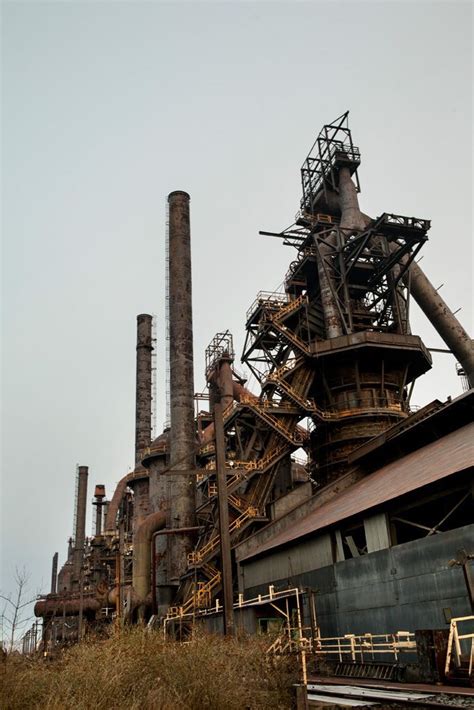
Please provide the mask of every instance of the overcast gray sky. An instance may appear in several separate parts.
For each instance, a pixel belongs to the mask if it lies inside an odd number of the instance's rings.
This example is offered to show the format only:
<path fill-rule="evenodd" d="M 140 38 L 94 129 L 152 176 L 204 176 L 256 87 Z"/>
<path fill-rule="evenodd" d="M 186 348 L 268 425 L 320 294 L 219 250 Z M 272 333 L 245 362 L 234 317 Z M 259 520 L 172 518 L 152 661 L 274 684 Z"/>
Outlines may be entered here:
<path fill-rule="evenodd" d="M 349 109 L 353 138 L 362 151 L 360 207 L 372 216 L 386 211 L 433 220 L 421 265 L 445 298 L 467 328 L 472 329 L 471 252 L 472 138 L 472 5 L 468 2 L 352 2 L 173 2 L 3 2 L 3 264 L 2 587 L 8 588 L 15 563 L 30 569 L 33 589 L 48 590 L 51 555 L 59 549 L 62 564 L 71 530 L 76 462 L 90 466 L 90 497 L 95 482 L 105 483 L 108 495 L 133 462 L 134 425 L 135 317 L 147 311 L 158 315 L 158 423 L 164 420 L 164 252 L 166 195 L 180 188 L 191 193 L 196 389 L 203 389 L 204 349 L 215 333 L 230 328 L 241 353 L 245 312 L 258 291 L 278 287 L 294 253 L 278 240 L 258 236 L 258 229 L 279 230 L 291 224 L 300 200 L 299 168 L 320 127 Z M 420 404 L 462 392 L 452 356 L 437 355 L 433 371 L 417 383 L 413 402 Z M 412 328 L 431 347 L 444 346 L 433 329 L 414 307 Z"/>

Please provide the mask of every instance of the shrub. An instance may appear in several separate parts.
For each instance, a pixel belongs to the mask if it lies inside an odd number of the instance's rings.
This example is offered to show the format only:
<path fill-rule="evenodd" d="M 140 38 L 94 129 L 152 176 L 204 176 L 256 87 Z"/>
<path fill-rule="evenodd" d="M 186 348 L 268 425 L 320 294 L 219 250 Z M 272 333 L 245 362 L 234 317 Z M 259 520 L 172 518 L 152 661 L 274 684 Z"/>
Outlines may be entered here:
<path fill-rule="evenodd" d="M 82 710 L 198 710 L 283 709 L 291 707 L 292 685 L 297 680 L 296 663 L 294 657 L 268 658 L 265 653 L 269 641 L 261 638 L 229 639 L 202 634 L 188 643 L 164 641 L 158 633 L 149 633 L 140 628 L 132 628 L 103 641 L 89 641 L 65 650 L 54 661 L 10 655 L 2 670 L 2 709 L 7 710 L 20 710 L 39 708 L 51 710 L 67 709 Z"/>

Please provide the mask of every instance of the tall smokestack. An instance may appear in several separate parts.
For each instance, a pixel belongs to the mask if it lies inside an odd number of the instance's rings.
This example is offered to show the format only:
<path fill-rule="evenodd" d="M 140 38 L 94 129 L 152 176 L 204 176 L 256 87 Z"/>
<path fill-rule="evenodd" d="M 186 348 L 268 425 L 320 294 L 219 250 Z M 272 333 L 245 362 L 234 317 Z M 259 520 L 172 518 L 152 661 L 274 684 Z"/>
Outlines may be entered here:
<path fill-rule="evenodd" d="M 192 304 L 189 195 L 181 190 L 169 193 L 169 317 L 170 349 L 170 417 L 171 421 L 170 438 L 170 512 L 169 527 L 176 529 L 193 527 L 195 520 L 195 443 L 193 349 Z M 176 584 L 186 569 L 188 553 L 193 550 L 193 540 L 189 533 L 171 535 L 170 582 Z"/>
<path fill-rule="evenodd" d="M 140 465 L 143 450 L 149 446 L 151 441 L 152 419 L 152 354 L 153 350 L 152 329 L 152 316 L 148 314 L 139 314 L 137 319 L 136 394 L 136 420 L 135 443 L 135 463 L 136 467 Z"/>
<path fill-rule="evenodd" d="M 141 464 L 145 448 L 150 447 L 152 426 L 152 357 L 153 349 L 152 326 L 152 316 L 147 314 L 139 314 L 137 318 L 136 393 L 136 411 L 135 462 L 134 477 L 128 482 L 134 493 L 133 516 L 133 526 L 134 532 L 149 512 L 149 485 L 148 472 Z"/>
<path fill-rule="evenodd" d="M 58 552 L 56 552 L 53 557 L 52 562 L 51 586 L 51 594 L 55 594 L 57 590 L 57 586 L 58 564 Z"/>
<path fill-rule="evenodd" d="M 76 512 L 76 519 L 74 543 L 74 559 L 73 576 L 76 581 L 79 580 L 82 564 L 84 551 L 86 515 L 87 495 L 88 471 L 88 466 L 78 466 Z"/>

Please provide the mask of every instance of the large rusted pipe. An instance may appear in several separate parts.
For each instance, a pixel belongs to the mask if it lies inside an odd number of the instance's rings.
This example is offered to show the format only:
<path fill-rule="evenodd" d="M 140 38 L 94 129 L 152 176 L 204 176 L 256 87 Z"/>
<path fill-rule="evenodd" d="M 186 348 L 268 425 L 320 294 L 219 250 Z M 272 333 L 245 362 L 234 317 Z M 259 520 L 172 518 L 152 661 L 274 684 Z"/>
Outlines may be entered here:
<path fill-rule="evenodd" d="M 116 522 L 117 514 L 128 484 L 128 479 L 130 474 L 127 473 L 118 483 L 116 487 L 111 500 L 107 508 L 107 513 L 105 523 L 105 530 L 108 532 L 114 531 L 117 526 Z"/>
<path fill-rule="evenodd" d="M 413 262 L 409 267 L 410 279 L 410 290 L 413 297 L 451 351 L 462 366 L 470 383 L 470 387 L 474 387 L 474 344 L 468 334 L 438 292 L 431 283 L 417 263 Z"/>
<path fill-rule="evenodd" d="M 220 401 L 223 411 L 233 402 L 233 379 L 232 368 L 230 359 L 222 359 L 219 364 L 218 383 L 220 395 Z"/>
<path fill-rule="evenodd" d="M 151 589 L 151 542 L 154 533 L 164 527 L 166 523 L 166 514 L 162 512 L 157 512 L 149 515 L 137 528 L 134 535 L 133 556 L 132 587 L 137 596 L 139 607 L 139 617 L 143 618 L 145 609 L 144 608 L 147 597 Z"/>
<path fill-rule="evenodd" d="M 463 368 L 469 381 L 470 387 L 474 387 L 474 344 L 472 339 L 435 288 L 421 268 L 413 261 L 408 269 L 408 274 L 404 277 L 404 281 L 414 299 Z M 352 187 L 345 191 L 339 193 L 339 203 L 342 215 L 344 215 L 344 201 L 349 198 L 350 190 L 355 192 L 355 188 L 349 176 Z M 355 219 L 360 220 L 359 229 L 365 230 L 373 219 L 359 210 L 359 214 Z M 354 213 L 353 208 L 348 201 L 345 209 L 348 221 L 350 215 L 352 220 Z M 347 174 L 343 179 L 343 183 L 348 183 Z M 396 245 L 390 245 L 392 250 L 397 249 Z M 348 226 L 343 223 L 344 216 L 341 220 L 341 226 Z M 402 261 L 406 262 L 408 257 L 405 256 Z M 406 332 L 410 332 L 409 323 Z M 342 169 L 339 174 L 341 179 Z"/>
<path fill-rule="evenodd" d="M 343 328 L 342 319 L 334 296 L 335 288 L 331 273 L 330 263 L 334 256 L 334 250 L 338 242 L 338 231 L 332 230 L 326 239 L 317 241 L 318 251 L 317 265 L 326 335 L 328 339 L 343 335 Z M 339 180 L 338 184 L 341 215 L 340 226 L 341 230 L 363 230 L 365 226 L 365 221 L 359 207 L 356 188 L 351 178 L 350 170 L 344 167 L 339 170 Z"/>
<path fill-rule="evenodd" d="M 256 401 L 258 400 L 258 397 L 249 390 L 243 385 L 239 382 L 234 380 L 233 383 L 233 396 L 236 401 L 240 402 L 242 398 L 247 398 Z"/>
<path fill-rule="evenodd" d="M 169 212 L 169 322 L 170 344 L 170 473 L 171 479 L 170 492 L 170 526 L 176 528 L 192 527 L 195 523 L 195 446 L 193 349 L 192 292 L 189 195 L 182 191 L 174 191 L 168 196 Z M 187 557 L 193 546 L 192 535 L 184 533 L 171 539 L 170 564 L 170 582 L 176 584 L 187 568 Z"/>
<path fill-rule="evenodd" d="M 83 559 L 84 551 L 85 533 L 87 497 L 88 466 L 78 466 L 77 490 L 76 513 L 76 524 L 75 528 L 73 574 L 75 581 L 79 580 Z"/>
<path fill-rule="evenodd" d="M 246 387 L 236 380 L 232 380 L 232 393 L 234 401 L 240 402 L 243 397 L 254 401 L 258 401 L 258 397 L 251 392 Z M 204 430 L 201 435 L 201 445 L 203 445 L 214 440 L 215 430 L 214 423 L 210 423 Z M 210 391 L 212 392 L 212 387 Z"/>
<path fill-rule="evenodd" d="M 145 468 L 140 466 L 139 470 L 134 472 L 128 483 L 129 487 L 133 490 L 133 531 L 135 531 L 142 521 L 147 517 L 150 512 L 149 487 L 149 473 Z"/>
<path fill-rule="evenodd" d="M 340 225 L 342 229 L 361 230 L 365 230 L 365 220 L 360 210 L 356 188 L 352 180 L 349 168 L 344 167 L 339 170 L 338 188 L 339 190 L 339 201 L 341 212 L 341 218 Z"/>
<path fill-rule="evenodd" d="M 403 279 L 412 296 L 439 334 L 463 368 L 471 388 L 474 387 L 474 344 L 469 335 L 417 263 L 412 261 Z M 390 250 L 395 250 L 397 246 L 393 245 Z M 406 262 L 408 257 L 406 256 L 401 260 Z"/>
<path fill-rule="evenodd" d="M 37 601 L 34 607 L 34 613 L 36 617 L 58 616 L 64 613 L 67 615 L 75 615 L 81 612 L 86 613 L 95 613 L 99 611 L 101 606 L 99 601 L 96 598 L 87 596 L 82 599 L 76 597 L 71 599 L 51 598 L 42 599 Z"/>
<path fill-rule="evenodd" d="M 135 468 L 139 467 L 141 463 L 142 453 L 151 444 L 152 418 L 152 354 L 153 350 L 152 327 L 152 316 L 148 314 L 139 314 L 137 318 L 136 374 L 136 416 L 135 439 Z"/>

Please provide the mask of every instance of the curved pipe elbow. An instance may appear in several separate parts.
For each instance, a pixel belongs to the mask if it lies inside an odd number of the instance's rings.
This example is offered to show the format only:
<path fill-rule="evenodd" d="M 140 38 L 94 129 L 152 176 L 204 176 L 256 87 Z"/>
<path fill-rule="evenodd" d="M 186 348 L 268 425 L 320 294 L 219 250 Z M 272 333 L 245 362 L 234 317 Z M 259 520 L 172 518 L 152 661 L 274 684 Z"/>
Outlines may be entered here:
<path fill-rule="evenodd" d="M 105 531 L 114 531 L 116 527 L 116 517 L 127 485 L 129 473 L 127 474 L 118 482 L 108 507 L 105 524 Z"/>
<path fill-rule="evenodd" d="M 138 527 L 134 536 L 133 569 L 133 588 L 140 603 L 144 603 L 151 589 L 151 542 L 154 533 L 166 526 L 166 514 L 163 512 L 156 512 L 147 516 L 143 522 Z"/>

